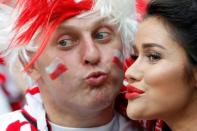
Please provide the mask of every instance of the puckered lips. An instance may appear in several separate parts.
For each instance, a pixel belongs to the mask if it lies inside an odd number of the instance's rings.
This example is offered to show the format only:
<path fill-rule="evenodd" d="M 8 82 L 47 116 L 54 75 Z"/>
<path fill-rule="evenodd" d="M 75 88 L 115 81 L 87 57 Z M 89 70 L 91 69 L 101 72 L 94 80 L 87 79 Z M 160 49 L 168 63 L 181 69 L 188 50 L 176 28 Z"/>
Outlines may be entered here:
<path fill-rule="evenodd" d="M 103 83 L 107 80 L 108 76 L 108 73 L 100 71 L 97 71 L 89 73 L 85 79 L 85 81 L 88 85 L 93 86 L 99 86 L 103 84 L 105 84 Z"/>
<path fill-rule="evenodd" d="M 125 98 L 128 99 L 133 99 L 139 96 L 144 93 L 144 91 L 137 88 L 133 86 L 129 85 L 127 86 L 126 87 L 128 92 L 125 94 Z"/>

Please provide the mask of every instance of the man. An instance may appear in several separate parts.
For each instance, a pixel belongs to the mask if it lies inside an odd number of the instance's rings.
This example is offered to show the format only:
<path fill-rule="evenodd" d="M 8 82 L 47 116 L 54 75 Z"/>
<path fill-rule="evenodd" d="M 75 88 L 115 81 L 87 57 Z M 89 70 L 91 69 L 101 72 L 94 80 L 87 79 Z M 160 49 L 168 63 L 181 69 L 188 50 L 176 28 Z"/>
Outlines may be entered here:
<path fill-rule="evenodd" d="M 20 13 L 16 25 L 16 33 L 12 43 L 8 48 L 11 52 L 17 49 L 17 54 L 11 53 L 21 64 L 24 68 L 24 70 L 33 81 L 30 83 L 32 87 L 28 89 L 26 96 L 27 104 L 23 109 L 0 118 L 0 130 L 12 131 L 23 130 L 29 130 L 33 131 L 37 130 L 44 131 L 50 130 L 55 131 L 68 130 L 85 131 L 126 131 L 135 130 L 133 125 L 114 110 L 114 101 L 122 84 L 124 73 L 122 66 L 123 56 L 126 57 L 131 51 L 131 45 L 136 25 L 135 18 L 135 2 L 131 0 L 65 0 L 19 0 Z"/>

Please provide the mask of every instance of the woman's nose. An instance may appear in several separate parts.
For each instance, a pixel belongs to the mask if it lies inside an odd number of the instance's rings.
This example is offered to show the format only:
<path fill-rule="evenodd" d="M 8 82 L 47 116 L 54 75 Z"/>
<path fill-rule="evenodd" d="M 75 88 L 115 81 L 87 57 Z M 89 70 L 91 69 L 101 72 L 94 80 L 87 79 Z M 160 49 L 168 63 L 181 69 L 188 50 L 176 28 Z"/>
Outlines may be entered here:
<path fill-rule="evenodd" d="M 136 61 L 126 70 L 125 75 L 125 76 L 129 83 L 131 83 L 136 82 L 141 80 L 143 76 L 142 70 L 139 70 L 139 66 L 140 66 L 138 62 Z"/>

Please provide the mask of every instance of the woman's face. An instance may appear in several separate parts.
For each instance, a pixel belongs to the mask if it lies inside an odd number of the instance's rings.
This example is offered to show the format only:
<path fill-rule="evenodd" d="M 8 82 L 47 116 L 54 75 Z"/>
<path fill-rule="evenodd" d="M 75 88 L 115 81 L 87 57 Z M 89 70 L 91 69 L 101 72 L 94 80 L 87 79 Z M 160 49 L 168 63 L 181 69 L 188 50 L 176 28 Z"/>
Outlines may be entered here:
<path fill-rule="evenodd" d="M 194 91 L 189 86 L 185 76 L 185 68 L 188 63 L 188 59 L 184 50 L 174 39 L 162 21 L 159 17 L 149 17 L 142 22 L 136 35 L 135 44 L 136 50 L 138 57 L 131 67 L 130 66 L 126 72 L 126 78 L 128 79 L 129 85 L 135 88 L 139 89 L 136 94 L 131 91 L 127 94 L 128 103 L 127 112 L 129 117 L 133 119 L 146 119 L 163 118 L 175 115 L 181 115 L 179 113 L 186 108 L 191 101 L 192 96 Z M 132 88 L 127 90 L 133 90 Z"/>

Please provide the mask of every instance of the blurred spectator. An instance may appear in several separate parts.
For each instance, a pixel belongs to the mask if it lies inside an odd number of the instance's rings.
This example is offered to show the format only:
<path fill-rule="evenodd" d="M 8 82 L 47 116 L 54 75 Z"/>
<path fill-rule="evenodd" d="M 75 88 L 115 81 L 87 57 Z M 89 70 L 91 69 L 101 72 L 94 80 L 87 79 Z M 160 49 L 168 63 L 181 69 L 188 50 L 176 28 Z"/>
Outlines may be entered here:
<path fill-rule="evenodd" d="M 17 85 L 14 83 L 13 82 L 10 74 L 9 73 L 7 66 L 6 68 L 6 63 L 4 58 L 1 55 L 0 58 L 0 101 L 1 105 L 0 110 L 0 114 L 4 113 L 18 109 L 22 106 L 23 94 L 21 89 L 17 88 Z M 0 42 L 0 51 L 4 49 L 6 49 L 5 48 L 2 43 L 10 41 L 9 40 L 8 35 L 10 30 L 12 29 L 11 17 L 12 13 L 12 8 L 4 4 L 0 3 Z"/>

